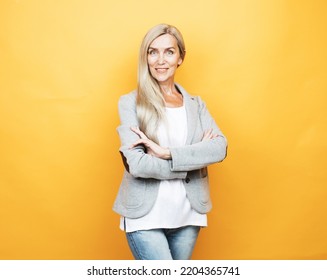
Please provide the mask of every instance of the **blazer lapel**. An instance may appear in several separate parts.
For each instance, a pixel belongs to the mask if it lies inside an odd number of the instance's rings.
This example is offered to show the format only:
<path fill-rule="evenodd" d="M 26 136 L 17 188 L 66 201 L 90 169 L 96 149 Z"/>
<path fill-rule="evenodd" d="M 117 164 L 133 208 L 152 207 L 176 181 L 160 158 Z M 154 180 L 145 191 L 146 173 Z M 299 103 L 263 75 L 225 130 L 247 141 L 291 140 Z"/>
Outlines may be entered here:
<path fill-rule="evenodd" d="M 197 123 L 198 111 L 198 104 L 194 97 L 190 96 L 181 86 L 176 84 L 176 85 L 182 94 L 183 96 L 184 105 L 186 110 L 187 120 L 187 127 L 188 125 L 187 134 L 186 145 L 188 145 L 192 143 L 192 141 L 195 131 Z"/>

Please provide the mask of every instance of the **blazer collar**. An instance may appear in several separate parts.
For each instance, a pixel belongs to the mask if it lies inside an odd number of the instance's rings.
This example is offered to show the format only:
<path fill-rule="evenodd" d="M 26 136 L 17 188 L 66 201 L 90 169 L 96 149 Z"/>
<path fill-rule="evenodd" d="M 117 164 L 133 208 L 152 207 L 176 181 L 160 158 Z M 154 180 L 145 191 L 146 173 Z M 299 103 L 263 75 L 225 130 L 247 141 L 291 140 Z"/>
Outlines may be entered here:
<path fill-rule="evenodd" d="M 198 116 L 198 104 L 197 100 L 193 96 L 189 95 L 185 89 L 181 86 L 179 84 L 175 83 L 175 85 L 179 90 L 183 96 L 183 100 L 186 111 L 187 119 L 187 124 L 188 130 L 187 134 L 186 145 L 188 145 L 192 143 L 193 136 L 195 132 Z"/>

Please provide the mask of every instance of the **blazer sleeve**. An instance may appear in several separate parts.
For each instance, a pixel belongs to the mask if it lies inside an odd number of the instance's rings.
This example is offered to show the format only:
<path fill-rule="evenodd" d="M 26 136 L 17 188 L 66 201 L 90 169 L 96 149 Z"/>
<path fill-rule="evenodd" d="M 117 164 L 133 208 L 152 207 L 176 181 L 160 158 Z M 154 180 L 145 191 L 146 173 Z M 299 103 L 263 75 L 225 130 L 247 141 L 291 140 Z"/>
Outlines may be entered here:
<path fill-rule="evenodd" d="M 199 120 L 202 127 L 202 132 L 208 129 L 212 128 L 214 134 L 218 134 L 218 137 L 208 140 L 201 141 L 188 145 L 180 147 L 170 147 L 172 157 L 171 164 L 171 169 L 174 171 L 190 171 L 198 169 L 203 168 L 209 165 L 217 162 L 221 162 L 227 155 L 227 142 L 226 138 L 221 131 L 212 117 L 207 108 L 205 104 L 200 97 L 197 97 L 199 106 Z"/>
<path fill-rule="evenodd" d="M 185 179 L 188 172 L 180 170 L 178 171 L 171 169 L 171 160 L 166 160 L 155 157 L 146 153 L 144 147 L 138 146 L 131 149 L 129 147 L 140 137 L 130 129 L 133 126 L 138 126 L 136 111 L 136 93 L 121 96 L 118 104 L 120 120 L 120 124 L 117 129 L 121 142 L 120 152 L 126 169 L 131 175 L 137 178 L 152 178 L 161 180 L 170 179 Z"/>

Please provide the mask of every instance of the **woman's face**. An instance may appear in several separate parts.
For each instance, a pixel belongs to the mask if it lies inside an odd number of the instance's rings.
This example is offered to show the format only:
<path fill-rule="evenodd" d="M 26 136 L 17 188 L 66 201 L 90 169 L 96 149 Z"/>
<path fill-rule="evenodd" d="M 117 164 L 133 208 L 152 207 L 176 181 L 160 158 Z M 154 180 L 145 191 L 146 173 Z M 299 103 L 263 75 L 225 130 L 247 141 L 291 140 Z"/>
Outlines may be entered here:
<path fill-rule="evenodd" d="M 180 56 L 179 47 L 178 49 L 177 41 L 175 37 L 169 34 L 164 34 L 155 39 L 151 44 L 148 50 L 148 64 L 152 77 L 157 80 L 159 84 L 165 84 L 168 82 L 174 82 L 174 75 L 177 68 L 182 62 L 182 58 Z"/>

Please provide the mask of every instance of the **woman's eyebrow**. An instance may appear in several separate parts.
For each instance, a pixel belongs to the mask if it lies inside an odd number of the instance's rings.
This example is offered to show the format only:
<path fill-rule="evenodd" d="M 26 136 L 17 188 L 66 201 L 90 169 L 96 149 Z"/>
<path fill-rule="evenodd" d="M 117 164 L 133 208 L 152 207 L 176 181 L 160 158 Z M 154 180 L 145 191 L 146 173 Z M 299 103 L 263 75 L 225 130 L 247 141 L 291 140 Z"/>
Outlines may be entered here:
<path fill-rule="evenodd" d="M 176 48 L 172 46 L 172 47 L 163 48 L 167 50 L 168 49 L 174 49 Z M 149 47 L 149 49 L 158 50 L 158 48 L 153 47 Z"/>

